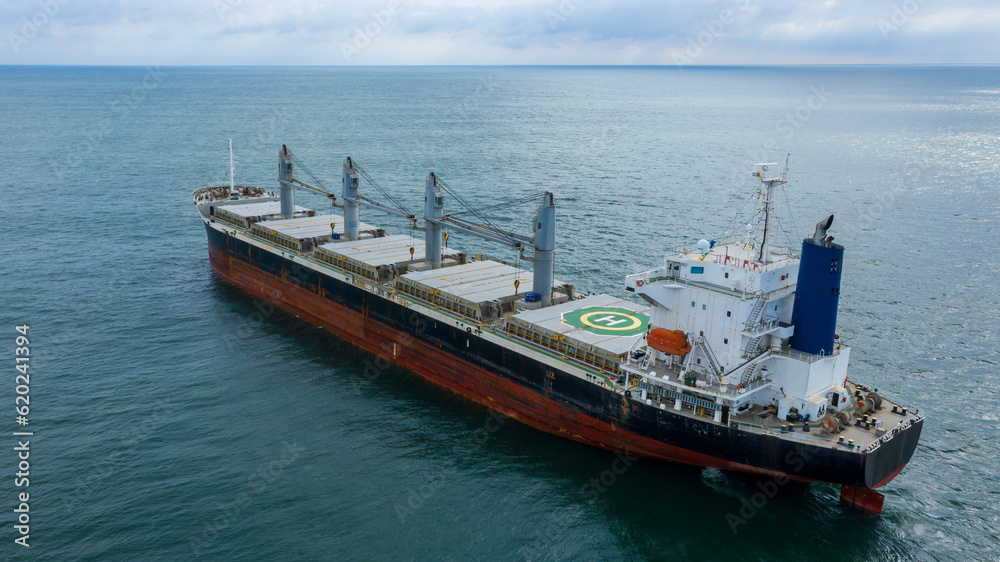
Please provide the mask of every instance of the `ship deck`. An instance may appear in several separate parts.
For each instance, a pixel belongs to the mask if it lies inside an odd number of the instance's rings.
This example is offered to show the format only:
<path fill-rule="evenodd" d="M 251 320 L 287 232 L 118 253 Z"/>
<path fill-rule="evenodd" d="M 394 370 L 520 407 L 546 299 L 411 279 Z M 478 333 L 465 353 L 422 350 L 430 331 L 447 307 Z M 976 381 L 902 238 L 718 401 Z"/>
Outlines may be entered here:
<path fill-rule="evenodd" d="M 502 318 L 479 320 L 399 291 L 394 283 L 362 278 L 349 270 L 316 258 L 312 252 L 292 251 L 287 247 L 251 234 L 250 230 L 203 216 L 204 220 L 212 227 L 255 246 L 283 255 L 297 264 L 323 272 L 327 276 L 349 283 L 439 321 L 448 322 L 485 340 L 497 344 L 623 395 L 634 386 L 633 382 L 605 368 L 584 362 L 569 354 L 505 330 L 505 322 L 514 317 L 549 329 L 558 337 L 574 339 L 583 331 L 565 322 L 565 314 L 579 309 L 579 304 L 600 302 L 599 306 L 625 309 L 641 317 L 649 308 L 606 296 L 587 303 L 589 297 L 569 302 L 565 310 L 557 309 L 558 317 L 551 312 L 556 307 L 505 314 Z M 784 439 L 832 448 L 842 447 L 838 439 L 853 440 L 857 451 L 869 450 L 881 440 L 873 430 L 851 426 L 834 435 L 824 435 L 817 425 L 806 432 L 802 423 L 788 424 L 757 406 L 745 412 L 731 414 L 729 424 L 738 424 L 743 431 L 774 435 Z M 630 334 L 622 337 L 589 338 L 585 343 L 605 347 L 607 352 L 628 356 L 621 366 L 636 368 L 640 365 L 627 354 L 643 335 Z M 923 418 L 913 411 L 901 416 L 891 412 L 894 403 L 885 400 L 877 416 L 886 426 L 885 439 L 892 436 L 892 430 Z M 692 407 L 674 411 L 674 400 L 661 402 L 657 396 L 650 396 L 644 403 L 660 409 L 672 409 L 674 414 L 711 421 L 712 416 Z M 680 370 L 666 369 L 658 375 L 676 378 Z M 518 272 L 518 279 L 529 284 L 530 271 Z M 433 270 L 437 279 L 449 277 L 440 270 Z M 323 246 L 346 246 L 347 242 L 331 242 Z M 631 399 L 641 401 L 636 391 Z M 855 385 L 849 381 L 852 396 Z M 436 278 L 422 274 L 421 278 Z M 700 394 L 707 389 L 697 389 Z M 752 392 L 755 386 L 746 390 Z"/>
<path fill-rule="evenodd" d="M 883 433 L 875 429 L 857 425 L 850 425 L 835 433 L 824 433 L 819 424 L 799 422 L 793 423 L 785 422 L 776 417 L 772 411 L 757 405 L 745 412 L 731 415 L 730 421 L 740 424 L 741 429 L 762 433 L 778 434 L 786 438 L 802 440 L 812 445 L 821 444 L 832 448 L 846 447 L 853 443 L 858 450 L 871 449 L 885 435 L 890 435 L 894 429 L 901 430 L 920 417 L 917 413 L 908 411 L 904 414 L 894 413 L 902 408 L 898 405 L 884 398 L 882 405 L 872 417 L 882 422 Z M 852 382 L 848 382 L 852 405 L 845 410 L 854 418 L 858 410 L 858 405 L 852 396 L 858 385 Z M 808 424 L 809 431 L 804 430 Z"/>
<path fill-rule="evenodd" d="M 730 412 L 730 423 L 737 423 L 744 429 L 760 433 L 778 434 L 793 439 L 805 439 L 816 445 L 815 440 L 832 447 L 841 446 L 840 437 L 847 444 L 853 442 L 855 446 L 862 449 L 872 446 L 881 436 L 876 430 L 856 425 L 848 426 L 834 434 L 824 433 L 816 420 L 808 424 L 801 422 L 791 423 L 780 420 L 772 411 L 757 404 L 743 412 Z M 623 367 L 629 375 L 627 382 L 628 389 L 638 394 L 640 387 L 646 387 L 656 379 L 656 384 L 679 393 L 694 390 L 681 381 L 681 364 L 666 365 L 663 361 L 654 361 L 644 364 L 642 359 L 629 356 Z M 896 414 L 895 410 L 902 410 L 901 406 L 883 398 L 883 405 L 872 417 L 881 421 L 886 433 L 909 424 L 919 417 L 917 413 Z M 698 395 L 718 397 L 732 396 L 733 385 L 723 385 L 716 381 L 704 381 L 702 386 L 697 389 Z M 743 397 L 769 387 L 769 381 L 758 378 L 736 392 L 738 396 Z M 853 419 L 858 411 L 858 404 L 853 395 L 859 386 L 848 380 L 848 396 L 852 404 L 845 410 Z M 655 407 L 673 408 L 673 400 L 663 400 L 659 394 L 651 393 L 647 399 Z M 806 355 L 786 347 L 773 354 L 787 356 Z M 804 430 L 809 424 L 809 431 Z"/>

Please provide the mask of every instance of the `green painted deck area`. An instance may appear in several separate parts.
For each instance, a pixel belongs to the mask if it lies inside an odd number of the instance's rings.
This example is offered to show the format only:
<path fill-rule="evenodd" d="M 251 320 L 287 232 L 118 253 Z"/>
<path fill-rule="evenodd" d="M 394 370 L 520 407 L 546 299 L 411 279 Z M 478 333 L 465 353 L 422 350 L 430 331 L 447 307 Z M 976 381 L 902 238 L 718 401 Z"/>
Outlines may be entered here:
<path fill-rule="evenodd" d="M 564 313 L 561 317 L 561 322 L 599 335 L 622 336 L 629 336 L 646 332 L 648 327 L 649 319 L 648 315 L 617 307 L 591 306 Z"/>

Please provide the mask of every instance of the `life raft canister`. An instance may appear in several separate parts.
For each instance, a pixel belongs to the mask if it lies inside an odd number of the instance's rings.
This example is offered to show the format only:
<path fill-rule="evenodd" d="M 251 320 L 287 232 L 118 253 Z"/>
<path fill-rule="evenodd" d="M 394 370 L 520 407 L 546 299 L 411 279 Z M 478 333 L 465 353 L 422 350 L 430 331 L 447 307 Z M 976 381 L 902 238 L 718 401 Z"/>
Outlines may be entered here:
<path fill-rule="evenodd" d="M 668 330 L 660 328 L 652 328 L 647 335 L 647 345 L 653 349 L 669 354 L 683 356 L 690 352 L 692 348 L 682 330 Z"/>

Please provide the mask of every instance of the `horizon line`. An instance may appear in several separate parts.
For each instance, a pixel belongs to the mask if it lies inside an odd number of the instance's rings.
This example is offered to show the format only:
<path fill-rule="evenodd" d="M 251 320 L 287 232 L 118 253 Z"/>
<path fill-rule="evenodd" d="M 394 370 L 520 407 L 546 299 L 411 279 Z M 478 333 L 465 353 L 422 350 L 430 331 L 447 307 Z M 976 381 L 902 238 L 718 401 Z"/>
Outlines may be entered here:
<path fill-rule="evenodd" d="M 452 67 L 480 68 L 487 67 L 503 68 L 546 67 L 550 68 L 563 67 L 646 68 L 751 68 L 796 67 L 872 67 L 877 66 L 944 67 L 962 66 L 969 67 L 987 67 L 1000 66 L 1000 62 L 883 62 L 879 63 L 794 63 L 728 64 L 591 64 L 448 64 L 326 64 L 287 64 L 283 65 L 265 64 L 165 64 L 148 63 L 130 64 L 99 64 L 36 63 L 32 64 L 0 63 L 0 67 L 68 67 L 91 68 L 131 68 L 152 66 L 170 68 L 183 68 L 187 67 L 200 68 L 429 68 Z"/>

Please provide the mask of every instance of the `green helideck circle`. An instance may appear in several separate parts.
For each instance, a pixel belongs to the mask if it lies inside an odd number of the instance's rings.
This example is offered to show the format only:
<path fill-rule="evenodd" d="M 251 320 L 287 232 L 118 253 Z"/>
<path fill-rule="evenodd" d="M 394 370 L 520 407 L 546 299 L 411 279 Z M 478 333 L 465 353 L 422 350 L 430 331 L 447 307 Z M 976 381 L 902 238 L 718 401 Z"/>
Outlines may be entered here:
<path fill-rule="evenodd" d="M 648 315 L 623 308 L 594 306 L 580 309 L 563 314 L 561 319 L 563 323 L 600 335 L 629 336 L 646 332 L 649 319 Z"/>

